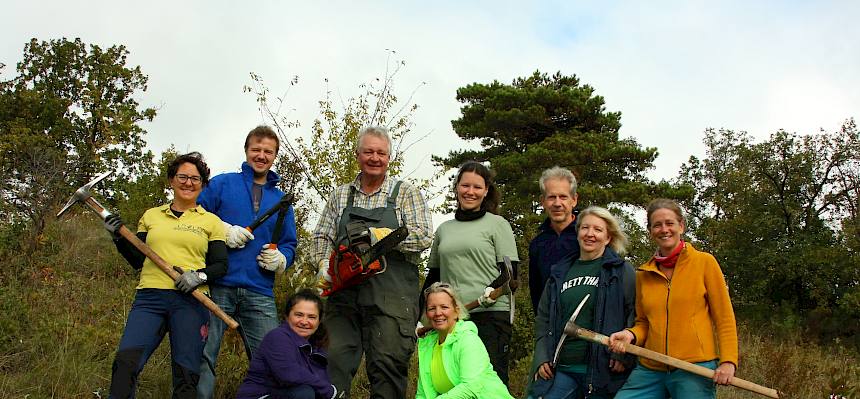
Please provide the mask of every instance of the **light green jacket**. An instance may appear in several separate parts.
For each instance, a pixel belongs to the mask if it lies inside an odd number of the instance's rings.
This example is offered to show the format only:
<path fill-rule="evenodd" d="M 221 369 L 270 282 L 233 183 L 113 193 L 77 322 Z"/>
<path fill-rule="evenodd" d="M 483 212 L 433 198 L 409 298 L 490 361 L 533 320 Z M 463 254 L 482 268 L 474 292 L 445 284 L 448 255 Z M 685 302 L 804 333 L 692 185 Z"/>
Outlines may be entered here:
<path fill-rule="evenodd" d="M 418 375 L 418 384 L 416 399 L 444 398 L 448 399 L 459 398 L 491 398 L 514 399 L 493 369 L 485 347 L 478 335 L 477 328 L 473 322 L 461 320 L 457 322 L 453 332 L 446 339 L 442 346 L 442 354 L 444 367 L 447 375 L 454 387 L 446 393 L 441 395 L 435 391 L 431 377 L 431 364 L 433 350 L 438 338 L 438 332 L 432 331 L 418 341 L 419 370 Z"/>

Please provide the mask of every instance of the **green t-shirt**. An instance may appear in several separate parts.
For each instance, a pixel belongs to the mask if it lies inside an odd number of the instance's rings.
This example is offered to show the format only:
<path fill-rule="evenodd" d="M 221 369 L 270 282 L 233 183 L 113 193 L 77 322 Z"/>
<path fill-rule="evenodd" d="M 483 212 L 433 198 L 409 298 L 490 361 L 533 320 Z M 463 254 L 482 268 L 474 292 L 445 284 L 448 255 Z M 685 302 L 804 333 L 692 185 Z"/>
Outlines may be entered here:
<path fill-rule="evenodd" d="M 603 262 L 602 258 L 586 261 L 579 260 L 575 261 L 566 274 L 560 289 L 559 297 L 561 308 L 561 312 L 564 321 L 568 320 L 582 300 L 587 294 L 591 295 L 588 301 L 581 310 L 576 320 L 576 324 L 587 329 L 593 329 L 594 311 L 594 305 L 596 301 L 596 293 L 599 281 L 600 270 Z M 562 347 L 558 362 L 562 370 L 566 366 L 586 365 L 587 360 L 587 341 L 568 337 Z"/>
<path fill-rule="evenodd" d="M 472 221 L 449 220 L 441 224 L 436 230 L 428 264 L 428 268 L 439 268 L 441 281 L 452 284 L 464 303 L 468 303 L 483 295 L 484 289 L 500 275 L 497 263 L 502 262 L 504 256 L 508 256 L 512 262 L 519 260 L 514 236 L 510 225 L 503 217 L 487 212 L 483 217 Z M 510 300 L 508 294 L 498 298 L 496 303 L 488 308 L 476 308 L 470 312 L 495 311 L 510 311 Z"/>

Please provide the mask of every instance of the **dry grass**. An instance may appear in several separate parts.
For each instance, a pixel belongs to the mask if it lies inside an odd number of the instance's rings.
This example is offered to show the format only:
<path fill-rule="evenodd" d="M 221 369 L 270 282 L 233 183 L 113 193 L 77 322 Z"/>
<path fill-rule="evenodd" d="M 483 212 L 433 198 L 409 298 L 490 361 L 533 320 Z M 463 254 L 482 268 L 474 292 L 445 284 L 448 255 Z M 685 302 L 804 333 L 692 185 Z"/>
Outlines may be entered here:
<path fill-rule="evenodd" d="M 0 378 L 0 398 L 85 398 L 106 397 L 113 357 L 133 297 L 138 275 L 118 256 L 100 223 L 87 216 L 79 216 L 49 226 L 42 249 L 31 257 L 7 256 L 0 265 Z M 800 339 L 801 334 L 779 334 L 792 337 L 776 339 L 766 330 L 756 330 L 741 324 L 741 368 L 738 376 L 760 384 L 777 388 L 793 398 L 828 398 L 832 392 L 848 397 L 857 397 L 860 378 L 860 356 L 836 343 L 820 346 Z M 232 398 L 248 366 L 241 342 L 236 334 L 227 334 L 218 366 L 219 383 L 217 398 Z M 138 392 L 138 398 L 159 398 L 170 397 L 170 362 L 168 345 L 164 343 L 149 361 L 142 375 Z M 526 356 L 511 365 L 511 393 L 522 398 L 529 365 L 528 347 L 522 342 L 516 349 Z M 369 397 L 369 386 L 362 367 L 354 383 L 353 398 Z M 720 388 L 718 397 L 722 399 L 751 398 L 758 396 L 733 388 Z M 413 354 L 408 393 L 414 395 L 417 376 Z M 518 342 L 526 341 L 526 335 L 521 325 Z M 282 304 L 284 293 L 280 291 L 278 299 Z"/>

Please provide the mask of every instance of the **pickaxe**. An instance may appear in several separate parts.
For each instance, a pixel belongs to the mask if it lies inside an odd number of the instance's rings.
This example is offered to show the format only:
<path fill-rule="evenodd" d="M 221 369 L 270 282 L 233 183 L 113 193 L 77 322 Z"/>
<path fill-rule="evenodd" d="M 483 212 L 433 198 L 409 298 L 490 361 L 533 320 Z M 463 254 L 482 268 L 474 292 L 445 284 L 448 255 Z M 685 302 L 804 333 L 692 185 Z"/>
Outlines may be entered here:
<path fill-rule="evenodd" d="M 76 190 L 67 203 L 60 211 L 57 215 L 58 218 L 69 209 L 77 202 L 83 202 L 103 219 L 111 215 L 109 211 L 93 198 L 90 189 L 113 172 L 109 171 L 97 177 L 93 180 Z M 133 233 L 124 226 L 119 229 L 119 234 L 127 240 L 139 250 L 173 280 L 179 279 L 180 274 L 173 269 L 171 265 L 157 254 L 146 244 L 142 241 Z M 238 323 L 228 315 L 199 290 L 195 289 L 191 294 L 217 317 L 221 319 L 232 329 L 238 327 Z"/>
<path fill-rule="evenodd" d="M 714 370 L 688 362 L 638 346 L 631 344 L 625 344 L 625 348 L 626 352 L 671 366 L 712 380 L 714 376 Z M 586 295 L 564 327 L 564 333 L 562 339 L 566 336 L 577 337 L 587 341 L 592 342 L 606 346 L 609 346 L 609 338 L 599 333 L 580 327 L 575 324 L 575 319 L 578 315 L 580 309 L 584 306 L 590 295 Z M 772 398 L 780 398 L 779 392 L 774 389 L 762 386 L 746 380 L 736 377 L 732 377 L 729 383 L 730 385 Z M 561 345 L 561 341 L 556 350 L 556 356 Z M 552 361 L 555 363 L 556 359 Z"/>
<path fill-rule="evenodd" d="M 490 292 L 489 297 L 494 300 L 508 292 L 513 292 L 510 288 L 510 283 L 513 277 L 512 265 L 509 257 L 504 255 L 503 260 L 505 266 L 501 271 L 502 280 L 501 284 Z M 464 305 L 467 311 L 473 310 L 479 306 L 479 301 L 476 299 Z M 433 328 L 429 326 L 420 327 L 416 332 L 418 337 L 422 337 Z M 513 322 L 514 300 L 512 295 L 511 302 L 511 322 Z"/>

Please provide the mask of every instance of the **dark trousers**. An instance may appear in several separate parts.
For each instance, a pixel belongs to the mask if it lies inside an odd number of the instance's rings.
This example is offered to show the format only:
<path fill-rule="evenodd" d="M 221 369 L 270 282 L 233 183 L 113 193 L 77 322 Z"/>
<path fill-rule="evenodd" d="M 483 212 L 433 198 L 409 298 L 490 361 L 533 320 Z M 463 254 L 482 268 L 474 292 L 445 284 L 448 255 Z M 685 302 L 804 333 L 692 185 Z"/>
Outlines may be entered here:
<path fill-rule="evenodd" d="M 128 316 L 126 325 L 114 360 L 110 392 L 110 398 L 133 398 L 135 394 L 137 379 L 148 359 L 161 342 L 165 334 L 169 333 L 171 352 L 173 380 L 173 398 L 195 398 L 201 357 L 208 333 L 207 326 L 209 311 L 190 295 L 167 289 L 139 289 Z"/>
<path fill-rule="evenodd" d="M 504 384 L 508 385 L 508 373 L 509 347 L 512 335 L 512 326 L 510 323 L 510 316 L 509 312 L 496 311 L 488 311 L 486 312 L 480 312 L 470 313 L 470 319 L 477 327 L 479 336 L 483 342 L 487 350 L 492 366 Z"/>
<path fill-rule="evenodd" d="M 349 292 L 331 296 L 326 303 L 325 323 L 330 335 L 330 344 L 328 350 L 328 371 L 332 382 L 340 393 L 345 391 L 347 395 L 363 353 L 365 357 L 365 365 L 371 388 L 371 398 L 404 398 L 405 394 L 410 356 L 415 347 L 416 339 L 414 335 L 415 317 L 411 310 L 395 316 L 383 313 L 379 306 L 374 305 L 362 306 L 356 304 L 355 296 Z"/>

